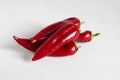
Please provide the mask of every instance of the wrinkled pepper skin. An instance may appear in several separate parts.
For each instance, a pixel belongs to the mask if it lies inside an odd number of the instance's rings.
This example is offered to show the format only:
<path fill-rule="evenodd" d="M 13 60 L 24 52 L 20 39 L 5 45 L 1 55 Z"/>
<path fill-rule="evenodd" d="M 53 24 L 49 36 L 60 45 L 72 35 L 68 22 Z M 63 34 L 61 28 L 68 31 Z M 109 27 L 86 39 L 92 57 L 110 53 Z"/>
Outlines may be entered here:
<path fill-rule="evenodd" d="M 74 24 L 67 24 L 65 25 L 60 28 L 52 35 L 38 48 L 35 54 L 32 59 L 32 61 L 35 61 L 44 57 L 50 55 L 60 48 L 61 47 L 66 44 L 77 39 L 79 36 L 79 31 L 78 27 Z"/>
<path fill-rule="evenodd" d="M 76 53 L 78 49 L 73 41 L 71 42 L 66 44 L 53 53 L 54 54 L 52 54 L 48 56 L 55 57 L 61 57 L 68 56 L 72 55 Z M 31 39 L 20 38 L 15 36 L 12 37 L 16 40 L 16 42 L 22 46 L 23 47 L 33 52 L 37 52 L 36 51 L 38 48 L 40 46 L 44 43 L 42 42 L 38 42 L 37 44 L 33 44 L 31 43 Z"/>
<path fill-rule="evenodd" d="M 80 27 L 80 20 L 79 19 L 74 17 L 72 17 L 65 19 L 65 20 L 54 23 L 50 25 L 49 25 L 36 34 L 31 40 L 32 43 L 38 42 L 42 39 L 44 38 L 48 38 L 50 36 L 58 29 L 67 24 L 71 23 L 75 24 L 79 29 Z"/>

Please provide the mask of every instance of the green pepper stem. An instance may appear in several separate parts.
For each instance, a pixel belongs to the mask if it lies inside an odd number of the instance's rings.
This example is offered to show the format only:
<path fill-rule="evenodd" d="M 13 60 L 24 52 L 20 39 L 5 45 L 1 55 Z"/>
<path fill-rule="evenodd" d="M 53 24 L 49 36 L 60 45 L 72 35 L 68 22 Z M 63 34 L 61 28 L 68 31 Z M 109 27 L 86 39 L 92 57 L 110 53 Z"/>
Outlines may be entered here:
<path fill-rule="evenodd" d="M 80 24 L 81 25 L 85 23 L 85 21 L 81 21 Z"/>
<path fill-rule="evenodd" d="M 91 35 L 93 36 L 91 37 L 95 37 L 99 35 L 100 35 L 100 33 L 96 33 Z"/>
<path fill-rule="evenodd" d="M 76 47 L 77 49 L 81 48 L 81 46 L 77 44 L 76 43 Z"/>

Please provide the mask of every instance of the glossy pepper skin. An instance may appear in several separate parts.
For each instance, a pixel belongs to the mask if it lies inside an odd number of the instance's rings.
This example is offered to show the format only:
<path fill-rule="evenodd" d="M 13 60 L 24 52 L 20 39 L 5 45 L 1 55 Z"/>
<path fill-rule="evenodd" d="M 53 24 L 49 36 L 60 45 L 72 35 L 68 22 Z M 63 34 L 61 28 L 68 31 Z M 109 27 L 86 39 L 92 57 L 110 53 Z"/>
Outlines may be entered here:
<path fill-rule="evenodd" d="M 57 57 L 61 57 L 68 56 L 72 55 L 76 53 L 78 49 L 73 41 L 71 42 L 66 44 L 53 53 L 54 54 L 52 54 L 48 56 Z M 19 38 L 15 36 L 12 37 L 16 40 L 17 44 L 18 43 L 23 47 L 33 52 L 37 52 L 36 51 L 38 48 L 40 46 L 44 43 L 40 42 L 36 44 L 32 44 L 31 42 L 31 39 Z"/>
<path fill-rule="evenodd" d="M 73 24 L 67 24 L 65 25 L 60 28 L 51 36 L 38 48 L 33 58 L 32 57 L 32 61 L 35 61 L 44 57 L 50 55 L 60 48 L 61 47 L 66 44 L 77 39 L 79 36 L 79 30 L 77 26 Z"/>
<path fill-rule="evenodd" d="M 20 38 L 15 36 L 13 36 L 14 40 L 23 47 L 33 52 L 35 52 L 38 48 L 38 47 L 42 45 L 44 41 L 44 39 L 39 42 L 33 44 L 31 43 L 31 39 Z"/>
<path fill-rule="evenodd" d="M 78 50 L 78 49 L 73 41 L 64 45 L 56 51 L 50 55 L 48 56 L 56 57 L 60 57 L 69 56 L 75 54 Z"/>
<path fill-rule="evenodd" d="M 47 27 L 43 29 L 34 36 L 31 40 L 32 43 L 39 42 L 41 39 L 46 38 L 50 36 L 58 29 L 65 25 L 70 23 L 74 23 L 79 29 L 80 27 L 80 20 L 78 18 L 74 17 L 69 17 L 71 18 L 68 18 L 62 21 L 57 22 L 47 26 Z"/>
<path fill-rule="evenodd" d="M 31 43 L 31 39 L 33 38 L 29 39 L 21 38 L 14 36 L 13 37 L 16 41 L 18 43 L 23 47 L 33 52 L 35 52 L 38 48 L 40 46 L 48 39 L 46 38 L 47 39 L 44 38 L 40 39 L 42 40 L 36 43 Z M 82 42 L 88 42 L 92 40 L 91 37 L 92 39 L 92 32 L 88 30 L 82 33 L 79 33 L 79 36 L 77 40 L 75 41 Z M 58 56 L 59 56 L 59 55 L 58 54 Z"/>
<path fill-rule="evenodd" d="M 86 42 L 90 42 L 92 39 L 92 32 L 88 30 L 84 31 L 86 32 L 80 33 L 80 34 L 77 40 L 78 41 Z"/>

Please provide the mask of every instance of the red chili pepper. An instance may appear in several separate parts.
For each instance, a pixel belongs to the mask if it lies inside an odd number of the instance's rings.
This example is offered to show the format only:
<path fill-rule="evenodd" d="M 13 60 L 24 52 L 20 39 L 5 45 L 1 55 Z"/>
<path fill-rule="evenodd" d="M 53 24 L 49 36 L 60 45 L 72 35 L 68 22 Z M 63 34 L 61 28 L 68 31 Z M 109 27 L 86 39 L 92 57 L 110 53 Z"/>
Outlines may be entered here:
<path fill-rule="evenodd" d="M 39 32 L 32 38 L 31 42 L 34 43 L 39 41 L 43 38 L 47 38 L 53 34 L 55 31 L 56 33 L 56 30 L 67 24 L 72 23 L 74 23 L 79 29 L 80 25 L 80 20 L 74 17 L 70 17 L 72 18 L 68 18 L 62 21 L 57 22 L 48 26 Z"/>
<path fill-rule="evenodd" d="M 31 39 L 20 38 L 15 36 L 12 37 L 16 40 L 17 44 L 18 43 L 23 47 L 33 52 L 35 52 L 38 48 L 38 47 L 42 45 L 45 40 L 44 39 L 38 42 L 33 44 L 31 43 Z"/>
<path fill-rule="evenodd" d="M 52 54 L 48 56 L 59 57 L 67 56 L 75 54 L 80 46 L 76 46 L 74 42 L 69 42 L 71 43 L 68 43 L 63 46 L 53 53 L 54 54 Z M 36 51 L 40 45 L 41 46 L 43 43 L 44 42 L 40 42 L 36 44 L 32 44 L 31 41 L 31 39 L 17 38 L 19 37 L 14 36 L 13 37 L 16 41 L 18 43 L 23 47 L 33 52 L 37 52 Z M 43 41 L 43 40 L 42 39 L 42 41 Z"/>
<path fill-rule="evenodd" d="M 79 30 L 77 26 L 73 24 L 67 24 L 65 25 L 59 29 L 50 37 L 39 47 L 34 56 L 32 59 L 32 61 L 35 61 L 49 55 L 53 53 L 61 47 L 66 44 L 77 39 L 79 36 Z"/>
<path fill-rule="evenodd" d="M 77 41 L 88 42 L 92 40 L 92 38 L 97 36 L 101 33 L 92 34 L 92 32 L 88 30 L 84 31 L 86 32 L 80 33 L 80 34 L 77 40 Z"/>
<path fill-rule="evenodd" d="M 33 52 L 35 52 L 38 48 L 40 46 L 45 42 L 47 38 L 45 39 L 46 38 L 42 38 L 42 40 L 36 43 L 32 44 L 31 41 L 32 37 L 31 39 L 19 38 L 15 36 L 12 37 L 18 42 L 16 43 L 18 43 L 25 48 Z M 88 30 L 84 31 L 86 32 L 80 33 L 79 34 L 79 38 L 75 41 L 84 42 L 88 42 L 92 40 L 91 38 L 92 38 L 99 35 L 101 33 L 97 33 L 92 35 L 92 32 Z M 58 56 L 59 56 L 59 55 L 58 54 Z"/>
<path fill-rule="evenodd" d="M 50 55 L 48 56 L 60 57 L 69 56 L 74 54 L 79 50 L 77 49 L 81 47 L 80 46 L 76 46 L 74 42 L 72 42 L 74 41 L 70 42 L 64 45 L 56 51 Z"/>

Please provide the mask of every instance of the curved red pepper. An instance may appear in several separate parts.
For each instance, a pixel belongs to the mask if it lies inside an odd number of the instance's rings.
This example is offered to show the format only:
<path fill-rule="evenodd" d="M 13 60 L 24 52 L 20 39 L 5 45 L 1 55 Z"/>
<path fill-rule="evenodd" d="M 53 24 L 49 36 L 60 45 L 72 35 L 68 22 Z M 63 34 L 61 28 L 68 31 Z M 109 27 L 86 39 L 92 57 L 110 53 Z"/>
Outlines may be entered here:
<path fill-rule="evenodd" d="M 48 39 L 46 38 L 47 39 L 44 38 L 40 39 L 42 40 L 36 43 L 32 44 L 31 41 L 32 38 L 30 39 L 21 38 L 14 36 L 13 37 L 16 41 L 18 43 L 23 47 L 33 52 L 35 52 L 38 48 L 40 46 Z M 88 30 L 84 31 L 86 32 L 80 33 L 79 32 L 79 36 L 77 40 L 75 41 L 82 42 L 88 42 L 92 40 L 90 39 L 96 35 L 97 34 L 93 34 L 92 36 L 92 32 Z M 97 35 L 99 34 L 98 32 Z M 58 54 L 58 56 L 59 56 L 59 55 Z"/>
<path fill-rule="evenodd" d="M 72 17 L 70 18 L 68 18 L 62 21 L 57 22 L 53 24 L 49 25 L 45 28 L 43 29 L 34 36 L 31 41 L 33 43 L 40 41 L 42 38 L 47 38 L 53 34 L 56 30 L 60 28 L 66 24 L 73 23 L 79 28 L 80 26 L 80 20 L 78 18 Z"/>
<path fill-rule="evenodd" d="M 88 30 L 82 33 L 81 32 L 78 38 L 77 41 L 87 42 L 91 41 L 92 37 L 92 32 Z"/>
<path fill-rule="evenodd" d="M 78 49 L 73 41 L 71 42 L 67 44 L 66 44 L 53 53 L 54 54 L 52 54 L 48 56 L 56 57 L 60 57 L 72 55 L 76 53 Z M 33 52 L 37 52 L 36 51 L 40 45 L 41 46 L 43 43 L 44 42 L 38 42 L 37 44 L 33 44 L 31 43 L 31 39 L 27 39 L 21 38 L 14 36 L 13 37 L 16 41 L 18 43 L 23 47 Z M 43 41 L 43 40 L 42 39 L 42 41 Z"/>
<path fill-rule="evenodd" d="M 75 54 L 78 50 L 78 49 L 73 41 L 71 42 L 70 42 L 64 45 L 56 51 L 53 53 L 48 56 L 51 56 L 58 57 L 69 56 Z"/>
<path fill-rule="evenodd" d="M 36 43 L 32 44 L 31 41 L 32 37 L 31 39 L 19 38 L 15 36 L 12 37 L 16 40 L 17 44 L 18 43 L 23 47 L 33 52 L 35 52 L 38 48 L 40 46 L 45 42 L 47 38 L 45 39 L 46 38 L 42 38 L 42 40 Z M 92 36 L 92 32 L 88 30 L 84 31 L 86 32 L 80 33 L 79 34 L 79 38 L 75 41 L 84 42 L 88 42 L 92 40 L 90 39 L 96 35 L 97 34 L 93 34 Z M 59 54 L 57 55 L 56 53 L 56 56 L 59 56 Z M 99 34 L 98 32 L 97 35 Z"/>
<path fill-rule="evenodd" d="M 88 30 L 87 30 L 82 33 L 80 33 L 78 38 L 77 41 L 81 41 L 80 42 L 82 41 L 83 42 L 89 42 L 93 39 L 92 38 L 97 36 L 101 33 L 92 34 L 92 31 Z"/>
<path fill-rule="evenodd" d="M 53 53 L 61 47 L 66 44 L 77 39 L 79 36 L 79 30 L 77 26 L 73 24 L 67 24 L 63 26 L 59 29 L 51 36 L 42 44 L 43 45 L 39 47 L 34 56 L 32 59 L 32 61 L 34 61 L 40 59 Z"/>
<path fill-rule="evenodd" d="M 45 40 L 44 39 L 38 42 L 33 44 L 31 43 L 31 39 L 20 38 L 15 36 L 13 36 L 14 40 L 16 40 L 17 44 L 18 43 L 23 47 L 33 52 L 35 52 L 38 48 L 38 47 L 42 45 Z"/>

